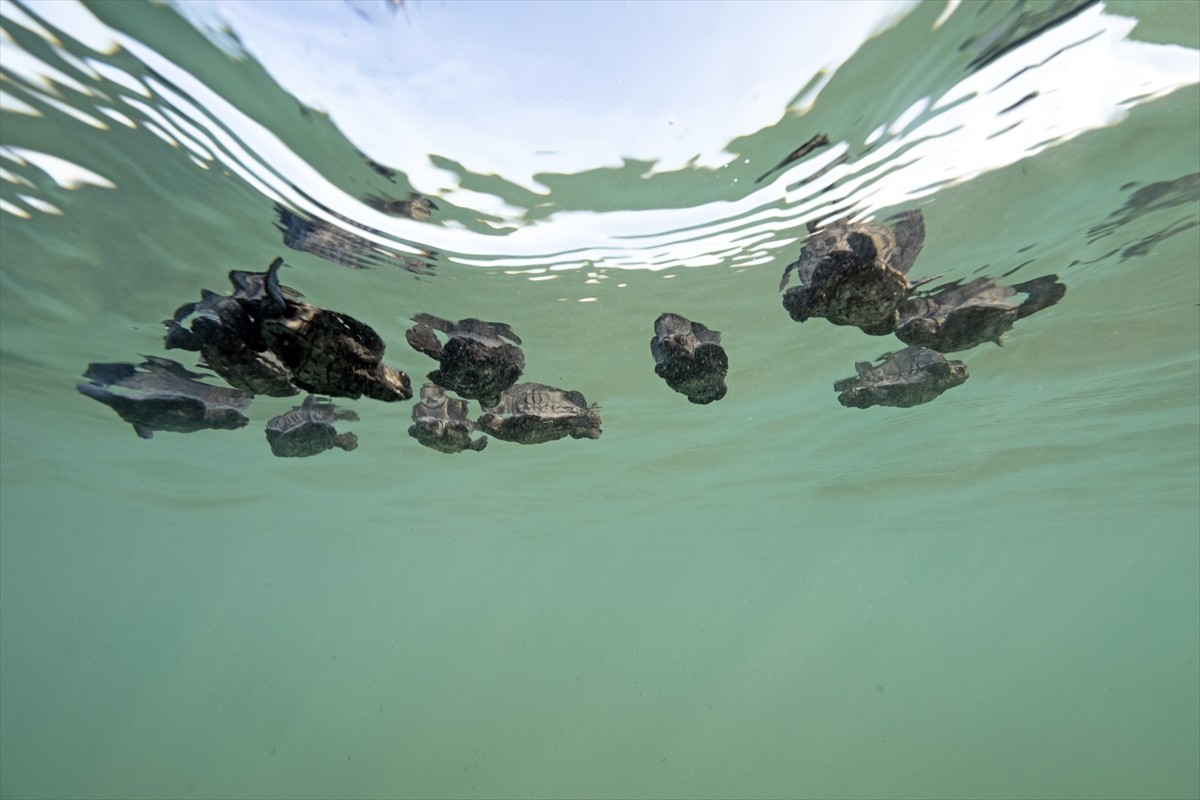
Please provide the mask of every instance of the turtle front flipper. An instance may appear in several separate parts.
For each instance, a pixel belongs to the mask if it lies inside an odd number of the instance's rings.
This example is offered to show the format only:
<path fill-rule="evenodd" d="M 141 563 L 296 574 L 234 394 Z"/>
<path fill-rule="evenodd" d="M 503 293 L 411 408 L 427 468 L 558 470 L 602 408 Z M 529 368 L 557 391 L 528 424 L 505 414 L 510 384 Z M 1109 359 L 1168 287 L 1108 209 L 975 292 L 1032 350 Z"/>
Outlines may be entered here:
<path fill-rule="evenodd" d="M 357 448 L 358 444 L 357 436 L 351 432 L 338 434 L 334 439 L 334 446 L 338 447 L 346 451 L 351 451 Z"/>
<path fill-rule="evenodd" d="M 405 333 L 406 340 L 413 349 L 439 361 L 442 357 L 442 346 L 433 329 L 425 323 L 421 323 L 409 329 Z"/>

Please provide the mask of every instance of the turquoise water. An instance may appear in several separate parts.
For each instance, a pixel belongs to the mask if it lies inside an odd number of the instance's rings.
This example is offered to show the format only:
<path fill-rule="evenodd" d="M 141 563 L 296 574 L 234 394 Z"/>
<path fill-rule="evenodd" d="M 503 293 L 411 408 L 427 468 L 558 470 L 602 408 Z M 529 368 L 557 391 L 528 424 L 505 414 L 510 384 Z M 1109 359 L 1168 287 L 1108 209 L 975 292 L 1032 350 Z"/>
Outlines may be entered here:
<path fill-rule="evenodd" d="M 774 35 L 798 13 L 833 32 L 837 6 L 694 6 L 685 29 L 672 6 L 499 7 L 513 46 L 481 54 L 501 76 L 472 95 L 469 37 L 498 24 L 477 6 L 364 3 L 293 6 L 289 23 L 252 18 L 272 5 L 215 8 L 226 30 L 193 6 L 5 3 L 0 208 L 0 794 L 4 797 L 1197 797 L 1200 793 L 1200 76 L 1200 7 L 1189 3 L 1092 4 L 973 74 L 972 61 L 1038 27 L 1033 5 L 887 6 L 822 77 L 763 43 L 742 61 L 703 53 L 704 37 Z M 356 400 L 358 450 L 276 460 L 260 431 L 290 400 L 256 398 L 247 429 L 136 437 L 126 422 L 73 390 L 87 364 L 163 353 L 161 320 L 235 269 L 262 269 L 278 254 L 290 264 L 285 278 L 311 301 L 369 322 L 389 344 L 387 361 L 419 379 L 433 365 L 403 342 L 413 313 L 508 321 L 525 341 L 526 378 L 579 390 L 602 407 L 604 436 L 445 456 L 408 438 L 409 405 Z M 831 385 L 896 343 L 816 320 L 796 325 L 779 304 L 778 277 L 802 247 L 805 223 L 849 213 L 880 218 L 901 207 L 923 209 L 928 237 L 913 274 L 1058 276 L 1069 287 L 1062 303 L 1017 323 L 1004 342 L 960 353 L 971 379 L 915 409 L 843 409 Z M 693 406 L 655 377 L 648 345 L 655 316 L 670 309 L 722 331 L 730 362 L 727 398 Z M 375 268 L 356 270 L 282 244 L 275 203 L 375 241 Z M 580 59 L 615 46 L 608 69 L 638 74 L 611 98 L 594 71 L 547 73 L 538 58 L 605 24 L 629 30 L 628 49 L 581 38 Z M 443 84 L 405 63 L 373 69 L 320 58 L 369 41 L 369 33 L 400 38 Z M 671 29 L 694 37 L 675 56 L 693 71 L 716 59 L 729 80 L 685 93 L 664 38 L 661 77 L 642 44 Z M 369 194 L 405 199 L 412 190 L 435 200 L 430 220 L 387 217 L 362 202 Z M 499 115 L 448 117 L 447 104 L 541 86 Z M 818 132 L 833 144 L 755 184 L 757 178 Z M 660 126 L 624 140 L 624 103 Z M 314 68 L 272 59 L 271 30 Z M 394 92 L 394 104 L 371 105 L 370 86 Z M 358 99 L 320 93 L 320 74 Z M 389 181 L 359 151 L 397 171 Z"/>

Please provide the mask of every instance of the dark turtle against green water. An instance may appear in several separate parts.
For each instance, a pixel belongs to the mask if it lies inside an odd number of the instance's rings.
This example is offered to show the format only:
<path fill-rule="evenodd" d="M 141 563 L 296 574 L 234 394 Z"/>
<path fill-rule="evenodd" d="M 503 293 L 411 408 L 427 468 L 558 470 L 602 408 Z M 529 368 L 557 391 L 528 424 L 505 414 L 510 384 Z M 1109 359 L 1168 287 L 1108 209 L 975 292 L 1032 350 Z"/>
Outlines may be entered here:
<path fill-rule="evenodd" d="M 280 457 L 305 457 L 315 455 L 337 447 L 347 451 L 354 450 L 359 443 L 355 434 L 349 432 L 340 433 L 333 427 L 336 420 L 358 421 L 359 417 L 354 411 L 337 409 L 331 400 L 309 394 L 301 405 L 269 420 L 266 427 L 266 437 L 274 455 Z"/>
<path fill-rule="evenodd" d="M 503 392 L 498 403 L 485 409 L 478 421 L 479 428 L 501 440 L 526 444 L 535 444 L 556 440 L 565 437 L 598 439 L 601 434 L 601 422 L 597 406 L 588 404 L 583 395 L 576 391 L 566 391 L 540 383 L 515 384 Z"/>
<path fill-rule="evenodd" d="M 969 371 L 962 361 L 947 361 L 941 353 L 925 348 L 910 347 L 884 356 L 878 367 L 862 361 L 856 364 L 857 376 L 837 381 L 833 388 L 839 392 L 839 402 L 846 407 L 865 408 L 876 405 L 908 408 L 931 401 L 945 391 L 967 381 Z"/>
<path fill-rule="evenodd" d="M 922 248 L 924 237 L 924 221 L 920 209 L 896 216 L 893 224 L 835 222 L 820 230 L 811 222 L 808 226 L 810 234 L 797 261 L 787 265 L 779 287 L 785 289 L 792 271 L 797 273 L 801 285 L 787 288 L 782 301 L 794 321 L 803 322 L 812 317 L 824 317 L 834 324 L 856 326 L 870 335 L 886 335 L 892 333 L 898 321 L 898 308 L 914 288 L 927 280 L 910 283 L 906 275 Z"/>
<path fill-rule="evenodd" d="M 414 405 L 412 412 L 413 425 L 409 427 L 408 433 L 426 447 L 450 454 L 467 450 L 482 451 L 487 445 L 487 436 L 472 440 L 471 436 L 477 429 L 477 424 L 467 417 L 468 403 L 463 400 L 447 397 L 442 388 L 431 384 L 425 384 L 421 389 L 419 402 Z"/>
<path fill-rule="evenodd" d="M 1056 303 L 1064 296 L 1066 288 L 1054 275 L 1047 275 L 1013 286 L 1000 286 L 991 278 L 978 278 L 964 285 L 951 284 L 924 295 L 910 298 L 900 306 L 896 336 L 906 344 L 929 348 L 943 353 L 965 350 L 988 341 L 1001 345 L 1001 336 L 1013 327 L 1014 322 Z M 1018 293 L 1028 294 L 1027 299 L 1018 305 L 1004 301 Z"/>
<path fill-rule="evenodd" d="M 518 346 L 521 341 L 508 324 L 469 318 L 454 322 L 427 314 L 418 314 L 412 318 L 418 324 L 406 331 L 406 339 L 414 349 L 440 362 L 440 368 L 427 375 L 432 382 L 467 399 L 478 399 L 483 407 L 495 405 L 501 393 L 520 379 L 524 366 L 524 354 Z M 434 331 L 439 331 L 449 336 L 444 346 L 438 339 Z"/>
<path fill-rule="evenodd" d="M 685 395 L 691 403 L 706 404 L 718 400 L 725 396 L 727 389 L 724 381 L 728 368 L 728 357 L 720 343 L 720 332 L 711 330 L 702 324 L 670 312 L 659 315 L 654 327 L 655 334 L 650 343 L 651 352 L 656 361 L 655 372 L 674 390 Z"/>
<path fill-rule="evenodd" d="M 237 429 L 245 426 L 249 420 L 243 412 L 250 404 L 253 395 L 239 390 L 208 385 L 194 380 L 206 376 L 188 371 L 179 362 L 155 356 L 145 356 L 146 361 L 137 366 L 126 363 L 90 363 L 84 375 L 90 382 L 77 384 L 78 391 L 112 408 L 121 418 L 130 423 L 140 438 L 151 439 L 156 430 L 186 433 L 204 429 Z"/>
<path fill-rule="evenodd" d="M 188 303 L 177 309 L 172 319 L 164 321 L 167 331 L 164 338 L 166 349 L 181 349 L 199 352 L 201 364 L 217 373 L 232 386 L 252 393 L 273 396 L 292 396 L 300 391 L 292 384 L 290 372 L 268 348 L 261 331 L 262 313 L 261 303 L 265 298 L 265 273 L 234 271 L 228 274 L 235 290 L 233 296 L 223 296 L 204 289 L 199 303 Z M 299 296 L 286 287 L 279 287 L 293 296 Z M 182 324 L 190 318 L 189 328 Z"/>
<path fill-rule="evenodd" d="M 266 296 L 261 305 L 263 316 L 261 328 L 264 341 L 290 372 L 295 385 L 311 393 L 355 399 L 363 395 L 388 402 L 410 399 L 413 395 L 407 374 L 381 363 L 386 344 L 371 327 L 348 315 L 324 309 L 285 296 L 278 282 L 278 272 L 283 259 L 276 259 L 269 268 L 264 285 Z"/>

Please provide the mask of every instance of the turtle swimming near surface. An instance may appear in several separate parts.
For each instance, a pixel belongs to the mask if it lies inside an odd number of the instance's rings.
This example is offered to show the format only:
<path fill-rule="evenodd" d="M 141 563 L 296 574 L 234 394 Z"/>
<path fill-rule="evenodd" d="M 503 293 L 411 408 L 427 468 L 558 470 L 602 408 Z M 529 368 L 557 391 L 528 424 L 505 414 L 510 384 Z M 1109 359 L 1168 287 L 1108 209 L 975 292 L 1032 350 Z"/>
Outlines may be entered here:
<path fill-rule="evenodd" d="M 655 372 L 674 390 L 685 395 L 691 403 L 707 404 L 725 397 L 727 389 L 724 381 L 728 368 L 728 357 L 720 343 L 720 332 L 710 330 L 701 323 L 693 322 L 677 314 L 667 312 L 659 316 L 654 325 L 655 334 L 650 343 L 651 352 L 656 361 Z"/>
<path fill-rule="evenodd" d="M 515 384 L 503 392 L 498 403 L 485 409 L 478 421 L 480 429 L 501 440 L 526 444 L 544 443 L 565 437 L 598 439 L 601 434 L 601 422 L 597 406 L 588 404 L 583 395 L 576 391 L 566 391 L 540 383 Z"/>
<path fill-rule="evenodd" d="M 450 454 L 468 450 L 481 451 L 486 447 L 488 441 L 486 436 L 473 440 L 469 437 L 477 430 L 477 424 L 467 417 L 467 401 L 447 397 L 442 388 L 430 383 L 421 387 L 419 402 L 414 405 L 412 412 L 413 425 L 409 427 L 408 433 L 426 447 Z"/>
<path fill-rule="evenodd" d="M 354 411 L 337 409 L 331 400 L 310 394 L 301 405 L 269 420 L 266 427 L 266 437 L 274 455 L 280 457 L 305 457 L 315 455 L 335 447 L 348 451 L 355 449 L 359 443 L 355 434 L 349 432 L 339 433 L 334 426 L 336 420 L 358 421 L 358 416 Z"/>
<path fill-rule="evenodd" d="M 1013 286 L 1000 286 L 991 278 L 979 278 L 960 286 L 955 284 L 907 300 L 900 307 L 896 336 L 906 344 L 928 348 L 944 353 L 969 349 L 988 341 L 1001 345 L 1001 336 L 1013 327 L 1014 322 L 1056 303 L 1064 296 L 1066 288 L 1054 275 L 1047 275 Z M 1004 302 L 1017 293 L 1027 293 L 1027 299 L 1018 305 Z"/>
<path fill-rule="evenodd" d="M 885 356 L 877 367 L 863 361 L 856 364 L 857 376 L 840 380 L 834 384 L 834 389 L 840 393 L 838 399 L 844 407 L 866 408 L 876 405 L 906 408 L 929 402 L 948 389 L 960 385 L 968 379 L 967 365 L 960 361 L 948 361 L 940 353 L 926 348 L 910 347 Z"/>
<path fill-rule="evenodd" d="M 411 385 L 407 374 L 381 363 L 386 344 L 371 327 L 350 316 L 286 297 L 279 286 L 278 273 L 283 259 L 276 259 L 269 268 L 265 282 L 266 299 L 262 301 L 262 332 L 265 342 L 292 374 L 292 382 L 307 392 L 355 399 L 363 395 L 387 402 L 411 399 Z"/>
<path fill-rule="evenodd" d="M 898 320 L 898 308 L 914 288 L 930 279 L 910 283 L 906 275 L 921 250 L 925 236 L 923 215 L 919 209 L 897 216 L 893 224 L 835 222 L 820 230 L 809 222 L 810 235 L 798 259 L 786 267 L 779 288 L 784 291 L 793 270 L 802 284 L 786 289 L 783 300 L 784 307 L 795 321 L 803 322 L 812 317 L 824 317 L 834 324 L 854 326 L 873 336 L 893 333 Z"/>
<path fill-rule="evenodd" d="M 126 363 L 90 363 L 84 375 L 90 382 L 76 385 L 79 392 L 111 407 L 121 418 L 130 423 L 140 438 L 151 439 L 156 430 L 186 433 L 204 429 L 237 429 L 245 426 L 249 420 L 243 412 L 250 404 L 253 395 L 239 390 L 208 385 L 194 380 L 206 376 L 190 372 L 176 361 L 154 356 L 145 356 L 146 361 L 137 366 Z"/>
<path fill-rule="evenodd" d="M 454 322 L 427 314 L 417 314 L 412 320 L 418 324 L 406 331 L 406 339 L 414 349 L 440 362 L 440 368 L 427 375 L 432 382 L 467 399 L 478 399 L 482 407 L 495 405 L 503 391 L 513 385 L 520 377 L 524 368 L 524 354 L 518 346 L 521 341 L 508 324 L 469 318 Z M 444 346 L 438 339 L 434 331 L 439 331 L 449 336 Z"/>

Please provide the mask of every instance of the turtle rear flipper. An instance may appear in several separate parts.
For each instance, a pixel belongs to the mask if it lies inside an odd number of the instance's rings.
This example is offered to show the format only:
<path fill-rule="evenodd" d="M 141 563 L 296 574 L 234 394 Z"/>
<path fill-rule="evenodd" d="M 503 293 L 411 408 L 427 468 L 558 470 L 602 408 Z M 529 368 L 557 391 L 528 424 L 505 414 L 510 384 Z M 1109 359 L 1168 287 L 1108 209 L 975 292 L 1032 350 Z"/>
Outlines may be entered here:
<path fill-rule="evenodd" d="M 407 330 L 405 334 L 406 340 L 413 349 L 439 361 L 442 357 L 442 346 L 433 329 L 424 322 Z"/>
<path fill-rule="evenodd" d="M 478 452 L 484 450 L 488 443 L 488 438 L 484 436 L 476 440 L 470 441 L 467 447 L 469 449 Z"/>
<path fill-rule="evenodd" d="M 1065 296 L 1066 286 L 1058 281 L 1058 275 L 1046 275 L 1020 284 L 1016 284 L 1012 288 L 1018 292 L 1025 293 L 1029 295 L 1019 306 L 1017 312 L 1017 318 L 1023 318 L 1055 304 Z"/>
<path fill-rule="evenodd" d="M 334 445 L 346 451 L 351 451 L 357 448 L 358 444 L 357 436 L 351 432 L 345 432 L 337 435 L 334 439 Z M 357 419 L 356 415 L 353 419 Z"/>

